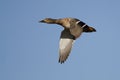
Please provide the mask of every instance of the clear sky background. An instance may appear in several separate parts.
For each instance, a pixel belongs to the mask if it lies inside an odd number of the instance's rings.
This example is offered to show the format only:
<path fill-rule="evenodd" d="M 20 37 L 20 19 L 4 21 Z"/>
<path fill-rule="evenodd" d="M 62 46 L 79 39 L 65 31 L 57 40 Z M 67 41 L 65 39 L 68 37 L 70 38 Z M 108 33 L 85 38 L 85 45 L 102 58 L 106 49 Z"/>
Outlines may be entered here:
<path fill-rule="evenodd" d="M 120 80 L 120 0 L 0 0 L 0 80 Z M 92 33 L 83 33 L 81 37 L 77 39 L 74 45 L 71 53 L 67 61 L 63 64 L 58 64 L 58 59 L 59 53 L 58 55 L 59 40 L 60 34 L 63 28 L 58 25 L 50 25 L 46 24 L 38 23 L 39 20 L 46 18 L 47 17 L 56 18 L 73 17 L 77 18 L 83 21 L 89 25 L 95 27 L 98 32 Z"/>

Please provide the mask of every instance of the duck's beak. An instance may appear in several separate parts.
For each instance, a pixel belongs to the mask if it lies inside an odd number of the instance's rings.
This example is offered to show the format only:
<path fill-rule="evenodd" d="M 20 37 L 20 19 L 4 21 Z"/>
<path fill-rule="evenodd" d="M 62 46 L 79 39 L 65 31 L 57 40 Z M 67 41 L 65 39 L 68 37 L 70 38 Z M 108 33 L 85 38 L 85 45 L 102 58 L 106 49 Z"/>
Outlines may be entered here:
<path fill-rule="evenodd" d="M 44 23 L 46 22 L 44 20 L 40 20 L 42 21 L 38 21 Z"/>

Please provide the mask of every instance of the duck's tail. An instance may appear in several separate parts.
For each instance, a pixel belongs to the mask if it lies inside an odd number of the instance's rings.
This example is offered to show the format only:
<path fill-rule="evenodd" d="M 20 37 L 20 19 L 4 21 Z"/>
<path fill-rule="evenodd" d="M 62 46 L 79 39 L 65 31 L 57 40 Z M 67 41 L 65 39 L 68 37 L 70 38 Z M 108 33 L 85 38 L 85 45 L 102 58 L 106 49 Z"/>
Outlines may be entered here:
<path fill-rule="evenodd" d="M 92 27 L 84 27 L 83 30 L 83 32 L 96 32 L 96 29 Z"/>

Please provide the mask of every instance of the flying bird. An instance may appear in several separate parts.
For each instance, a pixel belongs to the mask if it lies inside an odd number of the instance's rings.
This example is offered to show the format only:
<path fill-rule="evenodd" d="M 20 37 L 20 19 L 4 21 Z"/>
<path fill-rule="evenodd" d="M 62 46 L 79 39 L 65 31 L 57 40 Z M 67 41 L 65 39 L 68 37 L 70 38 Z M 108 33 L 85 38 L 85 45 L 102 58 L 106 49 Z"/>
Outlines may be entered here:
<path fill-rule="evenodd" d="M 87 24 L 80 20 L 76 18 L 62 18 L 56 19 L 50 18 L 46 18 L 44 19 L 39 21 L 39 22 L 51 24 L 56 24 L 61 25 L 64 29 L 61 33 L 59 45 L 59 63 L 61 63 L 61 64 L 65 62 L 69 55 L 70 54 L 73 43 L 79 36 L 80 38 L 80 35 L 84 32 L 96 32 L 96 29 L 87 25 Z"/>

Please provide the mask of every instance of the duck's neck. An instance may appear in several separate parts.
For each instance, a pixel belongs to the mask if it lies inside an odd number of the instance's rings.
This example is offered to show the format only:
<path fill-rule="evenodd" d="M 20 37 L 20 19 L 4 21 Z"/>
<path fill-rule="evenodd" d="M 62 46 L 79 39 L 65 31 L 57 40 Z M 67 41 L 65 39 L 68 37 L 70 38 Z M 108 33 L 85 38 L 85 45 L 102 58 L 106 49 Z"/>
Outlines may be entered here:
<path fill-rule="evenodd" d="M 50 25 L 51 24 L 57 24 L 61 25 L 61 20 L 59 19 L 51 19 Z"/>
<path fill-rule="evenodd" d="M 51 24 L 55 24 L 57 20 L 58 19 L 51 19 L 49 23 Z"/>
<path fill-rule="evenodd" d="M 46 23 L 51 24 L 57 24 L 57 19 L 49 19 L 48 23 L 47 21 Z"/>
<path fill-rule="evenodd" d="M 55 23 L 59 25 L 62 25 L 62 20 L 60 19 L 56 19 Z"/>

